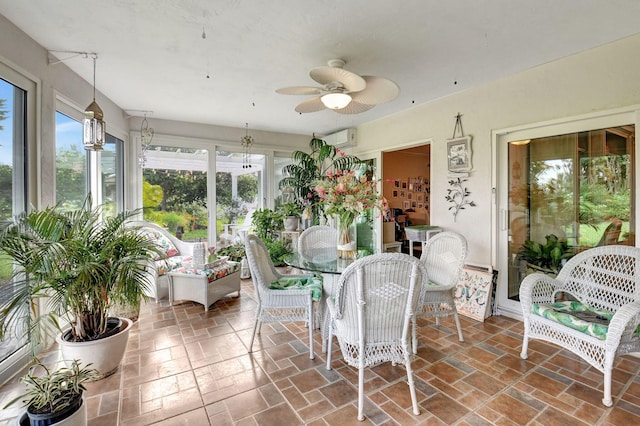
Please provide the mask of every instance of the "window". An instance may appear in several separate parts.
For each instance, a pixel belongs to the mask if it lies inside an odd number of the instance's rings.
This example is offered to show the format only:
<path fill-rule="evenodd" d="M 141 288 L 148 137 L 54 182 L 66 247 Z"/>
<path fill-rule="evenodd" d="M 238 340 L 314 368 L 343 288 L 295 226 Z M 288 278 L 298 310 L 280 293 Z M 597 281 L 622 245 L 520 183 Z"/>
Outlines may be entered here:
<path fill-rule="evenodd" d="M 124 209 L 124 181 L 123 176 L 124 162 L 123 155 L 124 145 L 123 141 L 109 134 L 106 135 L 106 143 L 102 152 L 90 152 L 84 149 L 82 141 L 82 123 L 69 116 L 78 114 L 66 105 L 61 108 L 70 111 L 69 115 L 59 111 L 56 112 L 56 200 L 63 208 L 74 209 L 81 206 L 89 191 L 91 191 L 94 203 L 102 205 L 105 214 L 113 214 Z M 90 161 L 92 154 L 98 160 L 95 164 Z"/>
<path fill-rule="evenodd" d="M 27 152 L 28 136 L 33 134 L 32 126 L 28 126 L 28 119 L 34 118 L 35 104 L 35 84 L 11 70 L 0 63 L 0 221 L 26 210 L 28 197 L 28 163 Z M 21 335 L 20 330 L 16 330 L 0 343 L 0 382 L 2 382 L 15 372 L 21 358 L 25 356 L 26 341 L 15 339 L 14 335 Z M 11 279 L 13 272 L 13 266 L 9 258 L 0 256 L 0 303 L 6 301 L 1 298 L 11 292 L 9 286 L 15 286 Z"/>
<path fill-rule="evenodd" d="M 88 167 L 88 155 L 82 144 L 82 124 L 66 115 L 56 111 L 56 202 L 65 208 L 72 209 L 80 207 L 89 191 L 87 175 Z"/>

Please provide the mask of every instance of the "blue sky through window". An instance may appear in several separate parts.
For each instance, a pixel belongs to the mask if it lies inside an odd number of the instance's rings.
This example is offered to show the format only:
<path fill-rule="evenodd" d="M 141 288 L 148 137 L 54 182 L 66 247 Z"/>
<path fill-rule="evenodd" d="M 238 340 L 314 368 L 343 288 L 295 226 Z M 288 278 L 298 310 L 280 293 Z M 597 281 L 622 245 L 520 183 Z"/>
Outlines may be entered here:
<path fill-rule="evenodd" d="M 7 111 L 5 120 L 0 121 L 0 125 L 2 128 L 0 131 L 0 165 L 13 165 L 12 144 L 12 138 L 13 130 L 12 126 L 13 122 L 13 113 L 12 109 L 13 99 L 13 85 L 0 78 L 0 98 L 5 101 L 2 110 Z"/>

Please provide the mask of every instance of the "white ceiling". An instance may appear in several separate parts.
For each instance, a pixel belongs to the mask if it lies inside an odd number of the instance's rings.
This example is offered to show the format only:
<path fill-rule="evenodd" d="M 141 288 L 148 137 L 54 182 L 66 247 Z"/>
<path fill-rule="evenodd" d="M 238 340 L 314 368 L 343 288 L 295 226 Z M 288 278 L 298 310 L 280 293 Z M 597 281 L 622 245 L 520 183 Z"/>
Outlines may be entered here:
<path fill-rule="evenodd" d="M 305 134 L 325 134 L 385 116 L 542 64 L 640 32 L 640 1 L 634 0 L 305 0 L 28 0 L 0 0 L 0 13 L 50 51 L 97 52 L 96 88 L 125 110 L 154 111 L 149 117 L 200 123 L 255 129 Z M 312 67 L 325 65 L 332 57 L 347 60 L 345 68 L 356 73 L 390 78 L 400 86 L 399 98 L 358 115 L 342 115 L 329 110 L 299 115 L 293 108 L 311 96 L 287 96 L 274 93 L 278 87 L 316 85 L 307 74 Z M 88 81 L 92 82 L 92 61 L 77 55 L 64 63 Z M 61 59 L 72 55 L 59 53 Z"/>

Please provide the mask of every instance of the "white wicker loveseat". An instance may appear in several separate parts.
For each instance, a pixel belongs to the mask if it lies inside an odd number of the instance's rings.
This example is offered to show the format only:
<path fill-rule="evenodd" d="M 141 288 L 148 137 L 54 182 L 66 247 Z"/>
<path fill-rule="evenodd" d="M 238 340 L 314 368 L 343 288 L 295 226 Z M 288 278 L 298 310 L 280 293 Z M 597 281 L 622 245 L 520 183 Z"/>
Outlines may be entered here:
<path fill-rule="evenodd" d="M 580 253 L 569 260 L 555 279 L 540 273 L 531 274 L 524 279 L 520 288 L 520 300 L 524 317 L 524 335 L 521 357 L 527 359 L 528 338 L 539 339 L 554 343 L 574 353 L 604 374 L 604 392 L 603 405 L 612 406 L 611 387 L 612 367 L 616 356 L 640 351 L 640 248 L 614 245 L 593 248 Z M 557 301 L 564 294 L 577 301 Z"/>
<path fill-rule="evenodd" d="M 183 262 L 192 260 L 194 243 L 181 241 L 172 235 L 165 229 L 153 223 L 141 221 L 131 223 L 133 225 L 139 227 L 141 232 L 146 234 L 162 247 L 163 253 L 151 261 L 148 269 L 150 274 L 152 275 L 149 281 L 151 285 L 146 294 L 157 301 L 169 296 L 169 287 L 168 272 L 182 266 Z"/>

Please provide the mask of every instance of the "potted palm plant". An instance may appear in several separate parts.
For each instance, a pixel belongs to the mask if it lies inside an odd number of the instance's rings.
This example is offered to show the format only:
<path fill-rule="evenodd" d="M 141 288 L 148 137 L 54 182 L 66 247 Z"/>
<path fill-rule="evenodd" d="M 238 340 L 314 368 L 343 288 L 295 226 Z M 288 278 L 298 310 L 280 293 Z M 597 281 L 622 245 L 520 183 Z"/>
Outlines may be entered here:
<path fill-rule="evenodd" d="M 85 383 L 95 378 L 97 371 L 89 366 L 81 368 L 79 361 L 74 360 L 70 367 L 64 367 L 56 369 L 50 369 L 41 363 L 37 363 L 31 366 L 27 374 L 20 378 L 20 382 L 25 383 L 26 391 L 7 403 L 4 407 L 5 409 L 21 400 L 27 411 L 19 418 L 18 425 L 44 426 L 51 425 L 87 425 L 87 411 L 83 399 L 83 393 L 86 389 Z"/>
<path fill-rule="evenodd" d="M 91 200 L 88 196 L 82 206 L 76 210 L 66 211 L 55 206 L 18 215 L 2 223 L 0 230 L 0 251 L 9 256 L 17 267 L 11 283 L 2 289 L 7 296 L 0 306 L 0 339 L 6 339 L 13 333 L 25 334 L 34 345 L 40 345 L 46 336 L 58 333 L 56 339 L 61 347 L 63 359 L 69 360 L 80 359 L 83 364 L 92 364 L 102 378 L 116 370 L 124 354 L 132 321 L 125 318 L 110 318 L 109 312 L 113 303 L 134 305 L 145 297 L 145 291 L 150 284 L 150 275 L 147 270 L 149 259 L 159 252 L 159 246 L 129 223 L 138 212 L 127 212 L 103 218 L 101 207 L 91 208 Z M 38 314 L 38 306 L 46 306 L 46 312 Z"/>

